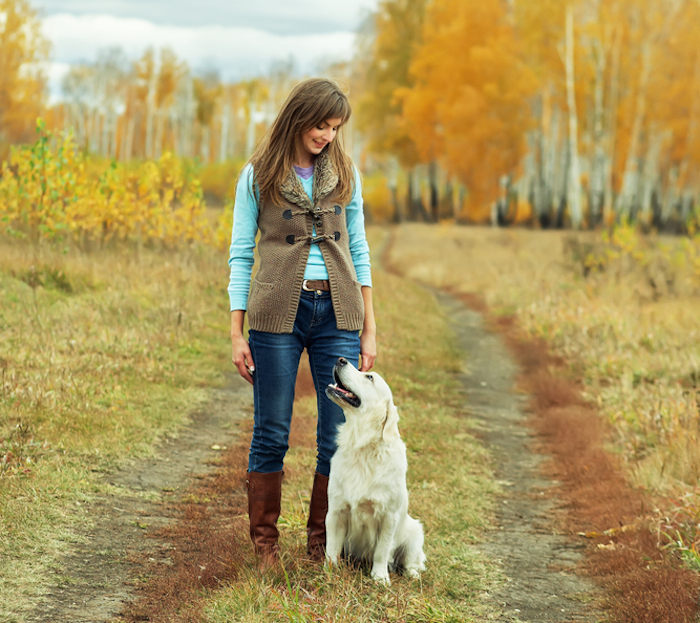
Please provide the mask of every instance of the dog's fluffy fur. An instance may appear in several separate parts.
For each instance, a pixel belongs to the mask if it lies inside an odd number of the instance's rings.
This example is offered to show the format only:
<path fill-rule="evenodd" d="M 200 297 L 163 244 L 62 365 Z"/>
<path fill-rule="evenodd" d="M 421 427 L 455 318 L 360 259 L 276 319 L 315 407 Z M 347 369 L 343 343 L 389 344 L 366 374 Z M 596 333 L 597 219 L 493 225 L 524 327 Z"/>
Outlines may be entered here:
<path fill-rule="evenodd" d="M 407 470 L 406 450 L 398 429 L 399 418 L 389 386 L 377 373 L 361 373 L 341 357 L 334 368 L 335 383 L 326 388 L 326 395 L 343 408 L 347 422 L 339 427 L 337 451 L 332 459 L 328 491 L 327 537 L 326 556 L 327 564 L 337 564 L 342 551 L 350 558 L 372 563 L 371 577 L 390 585 L 389 572 L 401 570 L 410 577 L 417 577 L 425 567 L 423 548 L 424 536 L 421 523 L 408 515 Z"/>

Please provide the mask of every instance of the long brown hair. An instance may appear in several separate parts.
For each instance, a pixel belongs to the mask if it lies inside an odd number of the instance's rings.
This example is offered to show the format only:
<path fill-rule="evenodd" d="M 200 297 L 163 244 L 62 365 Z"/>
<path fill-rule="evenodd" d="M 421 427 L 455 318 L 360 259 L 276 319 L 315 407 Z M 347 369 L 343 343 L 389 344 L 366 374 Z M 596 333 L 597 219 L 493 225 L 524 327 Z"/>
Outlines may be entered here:
<path fill-rule="evenodd" d="M 337 172 L 339 178 L 335 196 L 339 202 L 348 204 L 354 191 L 354 170 L 351 160 L 343 148 L 342 135 L 342 127 L 351 116 L 351 107 L 347 98 L 336 83 L 328 79 L 314 78 L 303 81 L 293 89 L 280 110 L 274 122 L 256 148 L 249 161 L 254 170 L 254 184 L 260 195 L 261 203 L 267 201 L 277 204 L 282 200 L 279 188 L 293 168 L 301 135 L 326 120 L 340 118 L 342 121 L 334 140 L 324 148 Z"/>

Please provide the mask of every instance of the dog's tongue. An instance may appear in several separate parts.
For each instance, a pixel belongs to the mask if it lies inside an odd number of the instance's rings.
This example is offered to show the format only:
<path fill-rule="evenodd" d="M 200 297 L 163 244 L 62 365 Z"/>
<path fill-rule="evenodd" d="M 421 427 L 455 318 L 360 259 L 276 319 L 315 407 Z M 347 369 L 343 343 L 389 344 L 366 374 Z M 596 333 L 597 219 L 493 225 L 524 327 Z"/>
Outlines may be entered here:
<path fill-rule="evenodd" d="M 332 384 L 331 387 L 347 396 L 352 397 L 356 397 L 353 393 L 346 389 L 337 385 L 338 384 Z"/>

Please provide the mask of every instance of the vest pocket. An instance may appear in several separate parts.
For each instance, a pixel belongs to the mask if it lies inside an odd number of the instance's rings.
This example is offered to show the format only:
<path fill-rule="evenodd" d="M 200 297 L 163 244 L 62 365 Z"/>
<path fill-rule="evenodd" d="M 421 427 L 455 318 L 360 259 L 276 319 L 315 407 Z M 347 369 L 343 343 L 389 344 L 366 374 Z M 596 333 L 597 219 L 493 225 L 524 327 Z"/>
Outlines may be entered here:
<path fill-rule="evenodd" d="M 251 315 L 262 313 L 273 313 L 275 309 L 273 300 L 275 295 L 275 284 L 263 282 L 254 279 L 252 283 L 248 304 L 248 313 Z"/>

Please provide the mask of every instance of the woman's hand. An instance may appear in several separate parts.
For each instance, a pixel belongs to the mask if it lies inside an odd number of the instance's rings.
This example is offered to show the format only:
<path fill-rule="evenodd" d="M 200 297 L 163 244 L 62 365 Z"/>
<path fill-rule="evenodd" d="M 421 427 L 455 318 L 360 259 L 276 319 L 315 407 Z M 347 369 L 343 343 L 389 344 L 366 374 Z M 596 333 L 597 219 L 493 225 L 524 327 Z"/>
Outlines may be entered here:
<path fill-rule="evenodd" d="M 362 332 L 360 336 L 360 342 L 361 362 L 360 371 L 365 372 L 370 370 L 374 365 L 377 356 L 376 337 L 376 326 L 373 308 L 372 292 L 372 288 L 368 286 L 362 286 L 361 290 L 363 298 L 364 308 L 364 323 Z"/>
<path fill-rule="evenodd" d="M 254 364 L 251 351 L 248 342 L 243 335 L 243 328 L 245 311 L 241 310 L 235 310 L 231 312 L 231 330 L 232 352 L 232 361 L 241 376 L 252 385 L 253 383 L 252 373 L 254 370 Z"/>
<path fill-rule="evenodd" d="M 360 371 L 365 372 L 370 370 L 374 365 L 376 358 L 376 331 L 363 330 L 360 339 L 361 363 Z"/>

